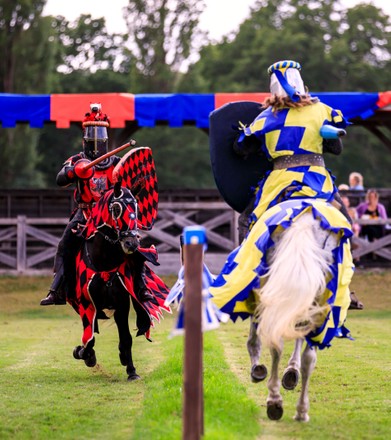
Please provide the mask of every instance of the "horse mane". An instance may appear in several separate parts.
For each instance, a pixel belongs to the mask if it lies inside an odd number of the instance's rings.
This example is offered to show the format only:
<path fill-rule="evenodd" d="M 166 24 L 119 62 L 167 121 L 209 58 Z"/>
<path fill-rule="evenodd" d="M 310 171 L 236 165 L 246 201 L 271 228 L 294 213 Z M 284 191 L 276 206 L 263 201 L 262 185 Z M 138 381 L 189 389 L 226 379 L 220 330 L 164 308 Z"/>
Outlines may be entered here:
<path fill-rule="evenodd" d="M 322 295 L 326 286 L 325 276 L 329 270 L 329 252 L 324 249 L 317 239 L 314 228 L 317 224 L 310 213 L 301 216 L 288 228 L 282 232 L 270 260 L 270 267 L 267 280 L 261 290 L 261 301 L 257 312 L 260 318 L 259 333 L 265 345 L 279 349 L 282 339 L 295 339 L 303 337 L 316 327 L 328 306 L 324 304 Z"/>

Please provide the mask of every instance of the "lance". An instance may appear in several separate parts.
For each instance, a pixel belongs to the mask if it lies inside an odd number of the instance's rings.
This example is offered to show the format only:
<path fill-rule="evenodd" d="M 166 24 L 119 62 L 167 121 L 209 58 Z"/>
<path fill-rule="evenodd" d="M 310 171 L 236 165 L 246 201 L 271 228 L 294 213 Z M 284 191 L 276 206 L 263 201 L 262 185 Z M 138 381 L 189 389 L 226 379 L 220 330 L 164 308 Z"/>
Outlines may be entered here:
<path fill-rule="evenodd" d="M 107 158 L 112 156 L 129 147 L 132 146 L 132 147 L 136 145 L 136 140 L 132 139 L 129 142 L 111 151 L 92 161 L 83 167 L 83 172 L 84 172 L 101 162 Z"/>

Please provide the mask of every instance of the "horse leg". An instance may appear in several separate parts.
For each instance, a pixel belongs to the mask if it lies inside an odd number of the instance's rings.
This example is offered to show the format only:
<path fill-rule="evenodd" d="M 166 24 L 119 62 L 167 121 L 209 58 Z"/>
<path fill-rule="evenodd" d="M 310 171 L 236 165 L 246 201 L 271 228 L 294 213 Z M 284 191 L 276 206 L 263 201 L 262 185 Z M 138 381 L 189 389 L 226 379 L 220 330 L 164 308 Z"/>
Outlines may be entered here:
<path fill-rule="evenodd" d="M 300 338 L 295 340 L 295 347 L 293 352 L 289 360 L 287 368 L 284 370 L 282 378 L 282 386 L 287 390 L 293 390 L 297 385 L 299 381 L 300 376 L 301 360 L 301 351 L 304 339 Z"/>
<path fill-rule="evenodd" d="M 307 344 L 303 352 L 302 357 L 301 373 L 302 377 L 302 387 L 298 402 L 296 408 L 296 414 L 294 419 L 298 421 L 309 422 L 309 417 L 308 413 L 309 409 L 309 398 L 308 394 L 309 388 L 309 380 L 312 373 L 315 367 L 316 363 L 317 355 L 316 348 L 312 348 Z"/>
<path fill-rule="evenodd" d="M 281 351 L 274 348 L 270 349 L 272 360 L 272 364 L 271 373 L 270 377 L 268 381 L 268 391 L 269 391 L 267 399 L 267 414 L 269 419 L 274 420 L 278 420 L 282 417 L 283 413 L 283 402 L 282 397 L 280 393 L 280 387 L 281 385 L 278 374 L 279 363 L 280 361 L 282 349 L 282 343 L 281 346 Z"/>
<path fill-rule="evenodd" d="M 247 342 L 247 349 L 250 357 L 251 363 L 251 378 L 252 382 L 256 383 L 262 381 L 266 378 L 267 374 L 267 369 L 265 365 L 258 363 L 261 355 L 261 342 L 259 337 L 257 333 L 257 323 L 252 316 L 251 319 L 249 336 Z"/>
<path fill-rule="evenodd" d="M 83 301 L 84 306 L 79 305 L 78 313 L 82 321 L 83 327 L 82 343 L 83 345 L 75 347 L 73 351 L 73 355 L 75 359 L 83 359 L 87 367 L 94 367 L 97 362 L 95 351 L 93 348 L 95 344 L 94 330 L 95 322 L 95 317 L 96 311 L 95 306 L 88 297 L 88 301 Z"/>
<path fill-rule="evenodd" d="M 120 361 L 123 366 L 126 366 L 126 370 L 128 375 L 128 381 L 132 381 L 140 379 L 140 377 L 137 373 L 132 359 L 132 337 L 130 333 L 128 321 L 129 311 L 130 307 L 129 298 L 127 298 L 127 308 L 124 303 L 122 308 L 116 309 L 114 315 L 114 319 L 116 323 L 118 331 L 119 337 L 119 355 Z"/>
<path fill-rule="evenodd" d="M 73 353 L 74 358 L 79 360 L 83 359 L 87 367 L 93 367 L 96 365 L 97 361 L 95 351 L 93 348 L 95 343 L 95 338 L 92 338 L 87 344 L 84 348 L 84 346 L 78 346 L 74 348 Z"/>

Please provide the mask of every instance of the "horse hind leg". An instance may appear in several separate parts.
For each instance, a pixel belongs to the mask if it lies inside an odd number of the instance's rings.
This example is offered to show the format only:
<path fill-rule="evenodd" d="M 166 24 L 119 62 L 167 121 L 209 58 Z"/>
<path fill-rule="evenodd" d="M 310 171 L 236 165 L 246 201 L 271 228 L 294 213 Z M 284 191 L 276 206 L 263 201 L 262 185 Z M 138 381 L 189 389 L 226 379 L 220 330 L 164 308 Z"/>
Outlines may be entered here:
<path fill-rule="evenodd" d="M 293 390 L 297 385 L 299 381 L 300 376 L 301 360 L 301 351 L 304 339 L 300 338 L 295 340 L 295 345 L 294 350 L 290 358 L 287 366 L 283 373 L 282 380 L 282 385 L 284 389 L 289 390 Z"/>
<path fill-rule="evenodd" d="M 251 319 L 249 336 L 247 342 L 247 349 L 250 357 L 251 363 L 251 378 L 252 382 L 257 383 L 263 381 L 267 376 L 267 367 L 263 364 L 259 364 L 259 360 L 261 355 L 261 342 L 259 337 L 257 333 L 257 323 L 252 316 Z"/>
<path fill-rule="evenodd" d="M 316 363 L 317 355 L 316 348 L 312 348 L 307 344 L 303 352 L 302 357 L 301 373 L 302 377 L 302 387 L 298 402 L 296 408 L 296 414 L 293 418 L 298 421 L 308 422 L 310 418 L 308 414 L 309 408 L 309 380 L 312 373 L 315 367 Z"/>
<path fill-rule="evenodd" d="M 279 379 L 278 372 L 279 364 L 281 356 L 281 351 L 274 348 L 271 348 L 272 365 L 270 377 L 268 381 L 268 391 L 269 391 L 267 399 L 267 415 L 270 420 L 278 420 L 282 418 L 283 412 L 283 402 L 280 390 L 281 383 Z"/>

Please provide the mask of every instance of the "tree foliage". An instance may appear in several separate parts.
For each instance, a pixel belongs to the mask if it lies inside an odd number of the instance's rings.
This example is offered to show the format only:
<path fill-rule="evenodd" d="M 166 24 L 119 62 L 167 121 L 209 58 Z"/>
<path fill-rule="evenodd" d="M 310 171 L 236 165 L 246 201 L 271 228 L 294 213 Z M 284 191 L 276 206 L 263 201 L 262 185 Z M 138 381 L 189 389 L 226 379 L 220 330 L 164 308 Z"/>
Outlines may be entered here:
<path fill-rule="evenodd" d="M 46 93 L 49 89 L 51 82 L 51 69 L 54 67 L 51 48 L 49 41 L 51 31 L 48 20 L 41 16 L 45 0 L 26 0 L 15 2 L 0 0 L 0 51 L 2 55 L 2 61 L 0 65 L 0 92 L 5 93 Z M 10 129 L 0 129 L 0 173 L 2 177 L 2 186 L 6 188 L 17 186 L 43 186 L 43 177 L 37 169 L 40 159 L 37 152 L 37 140 L 39 135 L 37 131 L 25 126 L 18 126 Z"/>
<path fill-rule="evenodd" d="M 129 44 L 132 48 L 134 56 L 132 74 L 134 78 L 132 82 L 132 88 L 135 93 L 157 93 L 172 92 L 175 87 L 177 78 L 181 70 L 186 64 L 203 36 L 198 27 L 199 17 L 204 7 L 204 0 L 130 0 L 124 11 L 124 15 L 128 28 Z"/>

